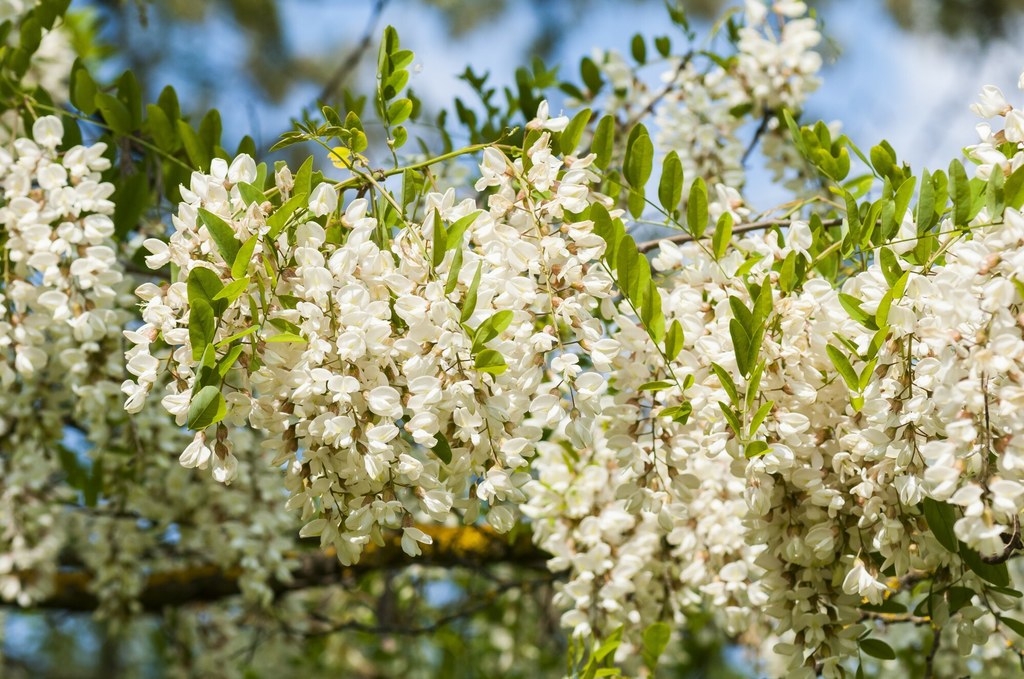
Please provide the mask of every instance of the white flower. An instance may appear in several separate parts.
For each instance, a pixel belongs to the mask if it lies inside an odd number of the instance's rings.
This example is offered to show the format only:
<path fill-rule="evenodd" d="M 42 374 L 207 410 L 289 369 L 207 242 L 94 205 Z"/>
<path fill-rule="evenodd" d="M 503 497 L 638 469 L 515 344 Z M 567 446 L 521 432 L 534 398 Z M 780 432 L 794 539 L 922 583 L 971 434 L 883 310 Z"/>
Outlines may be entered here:
<path fill-rule="evenodd" d="M 197 432 L 192 441 L 185 449 L 179 457 L 179 463 L 186 468 L 194 468 L 205 469 L 213 455 L 211 450 L 206 444 L 205 435 L 201 432 Z"/>
<path fill-rule="evenodd" d="M 971 106 L 971 110 L 979 116 L 983 118 L 989 118 L 1004 115 L 1009 112 L 1012 108 L 999 88 L 992 85 L 987 85 L 982 90 L 979 101 Z"/>
<path fill-rule="evenodd" d="M 32 130 L 34 140 L 40 145 L 51 150 L 59 146 L 62 140 L 64 132 L 62 121 L 57 116 L 51 115 L 39 117 L 33 124 Z"/>
<path fill-rule="evenodd" d="M 402 417 L 403 411 L 400 395 L 398 391 L 392 387 L 388 386 L 382 386 L 372 389 L 367 396 L 367 403 L 370 410 L 376 414 L 393 419 L 398 419 Z"/>
<path fill-rule="evenodd" d="M 308 206 L 311 213 L 318 217 L 332 213 L 337 209 L 338 201 L 338 197 L 337 190 L 330 184 L 325 182 L 316 186 L 313 190 L 309 198 Z"/>
<path fill-rule="evenodd" d="M 419 556 L 422 552 L 419 544 L 433 544 L 433 538 L 419 529 L 414 527 L 404 527 L 401 541 L 401 545 L 404 552 L 410 556 Z"/>
<path fill-rule="evenodd" d="M 237 458 L 231 453 L 229 453 L 222 458 L 220 455 L 213 455 L 213 467 L 212 474 L 214 479 L 220 483 L 229 484 L 234 480 L 237 474 L 238 463 Z"/>

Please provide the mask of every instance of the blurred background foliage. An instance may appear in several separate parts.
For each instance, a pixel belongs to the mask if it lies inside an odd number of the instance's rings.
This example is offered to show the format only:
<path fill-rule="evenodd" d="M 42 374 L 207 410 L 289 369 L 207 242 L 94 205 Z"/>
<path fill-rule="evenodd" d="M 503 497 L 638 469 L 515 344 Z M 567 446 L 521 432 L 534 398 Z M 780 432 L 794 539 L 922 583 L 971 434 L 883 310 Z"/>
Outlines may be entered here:
<path fill-rule="evenodd" d="M 459 39 L 493 23 L 508 12 L 531 15 L 532 21 L 523 21 L 508 37 L 522 46 L 523 62 L 536 55 L 546 60 L 559 56 L 559 45 L 573 31 L 580 17 L 595 12 L 628 14 L 638 5 L 660 5 L 661 0 L 108 0 L 75 0 L 74 6 L 93 8 L 99 17 L 101 39 L 117 47 L 117 62 L 132 70 L 152 93 L 165 84 L 157 77 L 171 69 L 197 85 L 201 96 L 191 103 L 199 110 L 217 97 L 218 81 L 227 75 L 216 66 L 224 61 L 225 49 L 236 51 L 255 100 L 281 104 L 297 89 L 307 84 L 322 88 L 329 81 L 336 65 L 346 60 L 359 41 L 345 41 L 346 27 L 319 23 L 316 18 L 319 11 L 338 6 L 350 9 L 354 15 L 365 15 L 368 7 L 374 15 L 372 25 L 407 11 L 433 10 L 442 20 L 447 35 L 432 37 Z M 902 30 L 974 39 L 980 43 L 1005 36 L 1024 7 L 1024 0 L 883 0 L 884 7 Z M 682 5 L 696 20 L 712 20 L 728 2 L 724 0 L 683 0 Z M 195 50 L 186 35 L 203 27 L 223 33 L 223 44 L 207 44 L 205 49 Z M 300 42 L 289 37 L 285 18 L 295 15 L 307 33 Z M 808 2 L 828 18 L 829 6 L 841 0 L 812 0 Z M 311 43 L 323 48 L 312 54 L 307 49 Z M 636 30 L 654 28 L 637 25 Z M 856 4 L 867 6 L 876 0 Z"/>

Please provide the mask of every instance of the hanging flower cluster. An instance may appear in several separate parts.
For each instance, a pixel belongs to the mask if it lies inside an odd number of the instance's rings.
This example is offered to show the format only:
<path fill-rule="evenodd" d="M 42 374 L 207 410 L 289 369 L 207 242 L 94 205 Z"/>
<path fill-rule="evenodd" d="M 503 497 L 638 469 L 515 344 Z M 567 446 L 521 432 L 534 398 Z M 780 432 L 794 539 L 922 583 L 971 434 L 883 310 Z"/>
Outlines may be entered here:
<path fill-rule="evenodd" d="M 693 241 L 681 247 L 664 240 L 652 264 L 664 274 L 663 301 L 667 321 L 679 320 L 686 339 L 669 372 L 691 374 L 695 383 L 685 392 L 692 412 L 685 424 L 655 415 L 679 407 L 678 393 L 662 371 L 664 355 L 639 332 L 635 348 L 618 333 L 626 354 L 608 379 L 613 392 L 599 418 L 593 448 L 568 457 L 555 446 L 542 446 L 528 509 L 540 544 L 555 556 L 551 567 L 572 569 L 563 591 L 564 622 L 583 635 L 656 618 L 667 606 L 681 621 L 688 606 L 715 611 L 723 628 L 755 640 L 771 631 L 778 675 L 839 675 L 871 630 L 872 611 L 923 574 L 941 574 L 953 583 L 926 594 L 918 609 L 937 624 L 956 614 L 952 641 L 962 654 L 1009 630 L 1003 614 L 1018 608 L 1005 562 L 1021 546 L 1020 521 L 1024 500 L 1019 460 L 1022 335 L 1022 230 L 1020 174 L 1012 175 L 1020 146 L 994 148 L 1013 131 L 992 132 L 986 124 L 981 145 L 972 148 L 983 193 L 1008 183 L 1007 191 L 979 204 L 959 163 L 950 170 L 951 211 L 943 204 L 891 216 L 891 237 L 870 251 L 871 260 L 837 287 L 810 269 L 822 259 L 823 223 L 793 222 L 786 233 L 736 239 L 726 252 Z M 1000 103 L 982 114 L 1014 116 L 1001 94 L 986 90 L 985 98 Z M 796 290 L 792 279 L 797 268 L 808 273 Z"/>
<path fill-rule="evenodd" d="M 514 526 L 516 504 L 525 501 L 526 467 L 547 427 L 585 431 L 605 379 L 596 371 L 582 371 L 576 346 L 601 340 L 603 329 L 593 314 L 596 301 L 610 296 L 612 281 L 595 263 L 605 246 L 590 222 L 570 218 L 600 196 L 591 192 L 593 156 L 565 160 L 551 153 L 551 135 L 568 121 L 543 115 L 533 123 L 539 134 L 523 160 L 511 162 L 497 149 L 486 150 L 477 189 L 490 191 L 487 211 L 470 200 L 456 202 L 454 191 L 427 195 L 424 222 L 406 225 L 382 247 L 382 215 L 370 213 L 366 199 L 355 199 L 341 210 L 337 188 L 329 182 L 311 183 L 308 168 L 295 175 L 280 168 L 272 190 L 280 205 L 252 193 L 260 171 L 248 156 L 214 164 L 210 175 L 194 173 L 169 241 L 147 240 L 150 267 L 173 263 L 178 277 L 167 287 L 140 287 L 145 325 L 126 335 L 135 345 L 128 353 L 129 365 L 145 366 L 135 382 L 125 382 L 129 411 L 141 408 L 162 359 L 150 351 L 156 341 L 167 345 L 174 378 L 163 406 L 198 433 L 180 457 L 184 466 L 212 467 L 216 479 L 230 483 L 235 465 L 224 423 L 212 442 L 204 430 L 220 420 L 233 425 L 246 423 L 271 433 L 264 445 L 272 465 L 286 464 L 290 506 L 302 512 L 305 536 L 318 535 L 346 564 L 356 561 L 367 542 L 381 540 L 382 531 L 402 529 L 404 549 L 414 555 L 429 537 L 411 523 L 414 515 L 445 522 L 454 510 L 473 522 L 483 501 L 489 523 L 502 532 Z"/>

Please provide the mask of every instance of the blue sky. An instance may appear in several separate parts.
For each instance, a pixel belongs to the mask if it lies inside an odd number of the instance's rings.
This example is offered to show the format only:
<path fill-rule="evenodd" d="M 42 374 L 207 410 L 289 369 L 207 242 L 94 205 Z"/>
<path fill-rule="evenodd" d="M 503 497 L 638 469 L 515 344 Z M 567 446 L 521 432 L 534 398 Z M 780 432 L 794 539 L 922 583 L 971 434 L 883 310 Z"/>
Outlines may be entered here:
<path fill-rule="evenodd" d="M 842 51 L 823 71 L 824 85 L 810 100 L 807 115 L 844 122 L 843 130 L 865 149 L 884 137 L 916 167 L 944 168 L 963 146 L 975 142 L 974 126 L 978 121 L 968 108 L 984 84 L 1000 85 L 1012 101 L 1024 103 L 1024 94 L 1016 89 L 1017 78 L 1024 65 L 1024 46 L 1005 39 L 981 45 L 973 38 L 952 40 L 936 33 L 910 33 L 900 30 L 879 0 L 830 1 L 820 9 L 827 34 Z M 528 59 L 528 48 L 542 18 L 526 0 L 511 2 L 503 15 L 456 39 L 450 36 L 441 11 L 419 0 L 390 0 L 380 23 L 396 26 L 405 46 L 414 50 L 422 69 L 409 83 L 433 107 L 448 105 L 454 95 L 470 96 L 467 86 L 456 78 L 469 63 L 478 71 L 489 70 L 495 83 L 510 83 L 514 68 Z M 227 20 L 214 18 L 201 27 L 185 27 L 172 43 L 181 56 L 168 58 L 159 78 L 176 86 L 185 98 L 193 90 L 196 71 L 180 65 L 198 59 L 215 86 L 215 104 L 224 116 L 227 142 L 249 133 L 267 139 L 288 128 L 289 118 L 316 98 L 317 87 L 296 85 L 284 103 L 274 106 L 256 99 L 242 67 L 245 57 L 244 42 Z M 634 31 L 650 36 L 672 32 L 661 0 L 623 3 L 615 0 L 595 0 L 580 16 L 572 16 L 569 30 L 561 37 L 555 57 L 567 75 L 575 76 L 579 59 L 597 46 L 627 50 Z M 370 0 L 280 0 L 287 43 L 296 53 L 313 56 L 333 53 L 339 62 L 360 38 L 375 3 Z M 568 13 L 574 5 L 551 2 L 546 11 Z M 1019 35 L 1024 24 L 1018 16 L 1005 35 Z M 136 25 L 137 39 L 145 40 L 145 31 Z M 365 79 L 364 90 L 373 85 Z"/>

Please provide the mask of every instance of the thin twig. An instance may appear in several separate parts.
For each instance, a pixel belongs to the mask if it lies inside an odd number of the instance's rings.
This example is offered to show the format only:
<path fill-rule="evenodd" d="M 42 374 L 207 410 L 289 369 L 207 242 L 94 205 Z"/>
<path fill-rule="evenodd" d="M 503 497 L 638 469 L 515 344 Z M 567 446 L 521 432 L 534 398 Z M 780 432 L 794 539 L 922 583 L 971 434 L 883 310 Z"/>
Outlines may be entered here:
<path fill-rule="evenodd" d="M 657 104 L 675 89 L 678 77 L 683 73 L 688 65 L 695 55 L 695 51 L 691 49 L 681 59 L 672 77 L 668 82 L 648 103 L 643 109 L 628 120 L 624 129 L 630 129 L 649 114 L 653 113 Z"/>
<path fill-rule="evenodd" d="M 376 0 L 368 22 L 358 45 L 335 70 L 324 86 L 318 97 L 318 101 L 325 102 L 331 98 L 356 67 L 370 46 L 378 23 L 389 0 Z"/>
<path fill-rule="evenodd" d="M 312 617 L 328 625 L 322 628 L 308 631 L 289 630 L 290 633 L 307 638 L 327 636 L 343 631 L 350 630 L 378 635 L 385 634 L 393 634 L 405 636 L 416 636 L 433 633 L 445 626 L 461 619 L 469 617 L 494 605 L 504 594 L 513 589 L 531 590 L 536 586 L 549 584 L 559 577 L 556 573 L 526 581 L 510 581 L 502 584 L 481 597 L 471 605 L 459 608 L 437 618 L 429 623 L 421 625 L 382 624 L 376 625 L 368 625 L 352 620 L 341 623 L 334 623 L 322 615 L 314 613 Z"/>
<path fill-rule="evenodd" d="M 775 227 L 788 227 L 798 219 L 768 219 L 735 226 L 732 231 L 733 235 L 746 232 Z M 639 252 L 647 252 L 656 248 L 666 241 L 679 244 L 695 241 L 691 234 L 685 233 L 646 241 L 636 244 Z M 821 221 L 823 225 L 827 227 L 840 225 L 843 220 L 838 218 Z"/>
<path fill-rule="evenodd" d="M 764 109 L 760 123 L 747 147 L 744 152 L 741 159 L 741 164 L 745 167 L 748 159 L 762 137 L 767 131 L 770 121 L 774 115 L 774 111 L 768 108 Z"/>
<path fill-rule="evenodd" d="M 934 671 L 934 661 L 938 651 L 941 639 L 941 627 L 934 627 L 933 630 L 932 645 L 926 658 L 925 663 L 925 668 L 924 679 L 932 679 Z"/>

